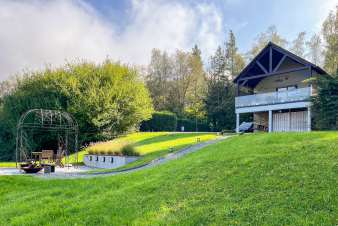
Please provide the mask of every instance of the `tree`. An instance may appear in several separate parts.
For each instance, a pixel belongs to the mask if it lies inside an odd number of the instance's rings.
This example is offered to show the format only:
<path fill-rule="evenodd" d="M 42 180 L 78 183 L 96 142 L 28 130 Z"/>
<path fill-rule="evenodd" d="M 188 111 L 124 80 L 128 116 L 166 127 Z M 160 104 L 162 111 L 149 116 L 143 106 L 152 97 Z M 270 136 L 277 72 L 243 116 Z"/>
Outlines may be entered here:
<path fill-rule="evenodd" d="M 264 32 L 259 34 L 256 40 L 248 54 L 249 59 L 253 59 L 267 44 L 270 41 L 282 47 L 286 47 L 288 43 L 286 39 L 282 38 L 278 33 L 276 26 L 273 25 L 267 28 L 266 32 Z"/>
<path fill-rule="evenodd" d="M 192 76 L 192 81 L 188 91 L 187 98 L 187 105 L 185 108 L 185 115 L 189 118 L 195 118 L 196 131 L 197 127 L 198 120 L 203 120 L 205 117 L 204 102 L 204 98 L 206 94 L 206 74 L 204 70 L 201 55 L 201 51 L 196 44 L 192 50 L 190 58 L 190 64 Z"/>
<path fill-rule="evenodd" d="M 151 61 L 148 67 L 148 73 L 145 78 L 146 84 L 150 92 L 153 102 L 155 110 L 160 111 L 167 110 L 168 101 L 169 97 L 168 98 L 169 88 L 169 81 L 172 77 L 173 69 L 173 63 L 171 59 L 166 52 L 162 52 L 156 49 L 152 49 Z"/>
<path fill-rule="evenodd" d="M 191 65 L 191 54 L 178 50 L 177 50 L 173 58 L 173 77 L 170 84 L 169 97 L 170 95 L 169 105 L 169 110 L 175 113 L 180 117 L 184 117 L 185 109 L 187 105 L 188 92 L 193 83 L 193 73 Z"/>
<path fill-rule="evenodd" d="M 306 42 L 306 44 L 308 51 L 307 56 L 311 62 L 317 65 L 321 65 L 322 61 L 321 62 L 322 54 L 322 45 L 321 47 L 322 41 L 320 35 L 316 34 L 314 34 L 310 39 L 310 40 Z"/>
<path fill-rule="evenodd" d="M 294 41 L 293 39 L 291 50 L 293 53 L 300 57 L 304 57 L 305 51 L 305 38 L 306 32 L 303 31 L 298 34 L 296 39 Z"/>
<path fill-rule="evenodd" d="M 324 22 L 322 28 L 322 33 L 325 45 L 324 50 L 324 67 L 328 73 L 333 75 L 337 71 L 338 63 L 338 5 L 336 6 L 336 10 L 334 13 L 332 10 Z"/>
<path fill-rule="evenodd" d="M 236 41 L 234 33 L 230 29 L 228 39 L 225 45 L 225 55 L 227 67 L 227 69 L 230 73 L 230 77 L 228 77 L 232 80 L 235 76 L 239 74 L 242 69 L 244 68 L 245 62 L 242 56 L 238 53 L 238 49 L 236 45 Z"/>
<path fill-rule="evenodd" d="M 315 128 L 322 130 L 338 130 L 338 70 L 335 77 L 328 76 L 326 77 L 322 76 L 316 79 L 318 90 L 318 94 L 312 99 L 313 103 L 313 107 L 312 107 L 314 115 Z"/>
<path fill-rule="evenodd" d="M 6 137 L 6 141 L 0 140 L 0 151 L 4 151 L 7 153 L 12 153 L 15 146 L 15 130 L 17 122 L 21 115 L 28 110 L 33 108 L 54 109 L 66 111 L 72 114 L 76 119 L 79 125 L 80 135 L 80 143 L 86 143 L 92 141 L 110 139 L 118 135 L 138 128 L 140 122 L 150 118 L 152 113 L 152 105 L 148 91 L 140 80 L 136 71 L 132 68 L 107 60 L 103 64 L 97 65 L 90 63 L 68 64 L 62 67 L 55 69 L 49 69 L 39 72 L 29 73 L 18 79 L 17 86 L 8 95 L 4 96 L 2 107 L 0 107 L 0 120 L 6 123 L 0 125 L 6 131 L 1 131 L 1 135 Z M 4 156 L 2 152 L 0 156 Z"/>

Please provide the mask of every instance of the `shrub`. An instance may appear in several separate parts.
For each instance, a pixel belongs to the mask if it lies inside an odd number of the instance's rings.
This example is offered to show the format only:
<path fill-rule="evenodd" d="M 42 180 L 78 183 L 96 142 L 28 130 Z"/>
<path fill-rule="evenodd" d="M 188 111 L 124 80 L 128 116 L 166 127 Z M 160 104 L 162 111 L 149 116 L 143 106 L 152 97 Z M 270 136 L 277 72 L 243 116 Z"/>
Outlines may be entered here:
<path fill-rule="evenodd" d="M 48 69 L 38 72 L 29 72 L 23 76 L 19 77 L 14 89 L 0 98 L 0 157 L 10 159 L 14 152 L 15 148 L 16 125 L 21 115 L 32 108 L 55 109 L 66 111 L 72 114 L 78 123 L 79 127 L 79 146 L 89 142 L 110 139 L 128 131 L 134 130 L 141 122 L 150 118 L 153 111 L 151 100 L 148 90 L 140 80 L 137 71 L 130 67 L 107 60 L 101 64 L 87 63 L 70 63 L 55 69 Z M 33 145 L 38 146 L 45 142 L 37 140 L 32 140 Z M 47 136 L 43 141 L 49 140 L 53 141 L 53 136 Z"/>
<path fill-rule="evenodd" d="M 137 153 L 134 146 L 130 144 L 126 144 L 128 145 L 123 146 L 121 150 L 122 155 L 127 156 L 139 156 L 139 153 Z"/>
<path fill-rule="evenodd" d="M 177 126 L 177 118 L 176 114 L 171 112 L 164 111 L 162 112 L 156 112 L 153 114 L 151 119 L 143 122 L 141 125 L 140 130 L 143 131 L 175 131 Z"/>

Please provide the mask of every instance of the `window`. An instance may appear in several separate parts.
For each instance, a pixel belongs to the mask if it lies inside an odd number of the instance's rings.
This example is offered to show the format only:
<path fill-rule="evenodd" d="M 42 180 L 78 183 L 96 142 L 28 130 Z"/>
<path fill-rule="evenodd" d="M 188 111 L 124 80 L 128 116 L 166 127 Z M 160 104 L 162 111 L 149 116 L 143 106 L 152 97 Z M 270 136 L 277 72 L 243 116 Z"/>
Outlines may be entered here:
<path fill-rule="evenodd" d="M 111 163 L 114 163 L 114 159 L 115 158 L 111 157 Z"/>
<path fill-rule="evenodd" d="M 99 157 L 97 155 L 96 157 L 96 161 L 98 161 Z"/>
<path fill-rule="evenodd" d="M 89 156 L 89 160 L 92 161 L 92 156 Z"/>
<path fill-rule="evenodd" d="M 102 162 L 105 162 L 106 161 L 106 157 L 103 157 Z"/>

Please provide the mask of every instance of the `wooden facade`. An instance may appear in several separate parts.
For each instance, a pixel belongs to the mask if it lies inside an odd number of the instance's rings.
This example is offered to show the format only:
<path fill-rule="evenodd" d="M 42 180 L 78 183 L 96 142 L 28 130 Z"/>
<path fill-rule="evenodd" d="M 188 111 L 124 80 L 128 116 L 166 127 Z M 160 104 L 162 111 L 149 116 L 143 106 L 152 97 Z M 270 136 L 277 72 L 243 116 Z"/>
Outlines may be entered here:
<path fill-rule="evenodd" d="M 256 130 L 260 130 L 272 132 L 291 131 L 311 131 L 311 97 L 314 93 L 312 84 L 307 81 L 312 77 L 327 74 L 324 70 L 317 66 L 270 42 L 243 70 L 234 80 L 237 86 L 237 94 L 235 102 L 235 106 L 237 117 L 236 127 L 238 133 L 238 128 L 240 124 L 240 113 L 253 113 L 255 126 Z"/>

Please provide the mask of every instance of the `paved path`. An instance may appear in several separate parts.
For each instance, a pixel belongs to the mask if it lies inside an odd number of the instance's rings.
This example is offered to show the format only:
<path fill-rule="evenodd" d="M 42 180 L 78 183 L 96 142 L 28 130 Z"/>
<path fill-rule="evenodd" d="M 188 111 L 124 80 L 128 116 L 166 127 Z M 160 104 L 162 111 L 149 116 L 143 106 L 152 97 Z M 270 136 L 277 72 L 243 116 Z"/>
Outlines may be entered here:
<path fill-rule="evenodd" d="M 84 178 L 88 178 L 102 176 L 108 176 L 127 173 L 133 172 L 163 164 L 169 161 L 180 158 L 190 153 L 195 152 L 205 147 L 219 142 L 231 136 L 224 136 L 208 141 L 199 143 L 195 145 L 188 147 L 176 152 L 167 154 L 166 156 L 156 159 L 147 164 L 140 166 L 119 171 L 111 172 L 97 172 L 88 174 L 84 173 L 85 169 L 78 171 L 74 171 L 58 173 L 46 174 L 41 173 L 34 175 L 40 178 L 49 179 L 65 179 Z"/>

